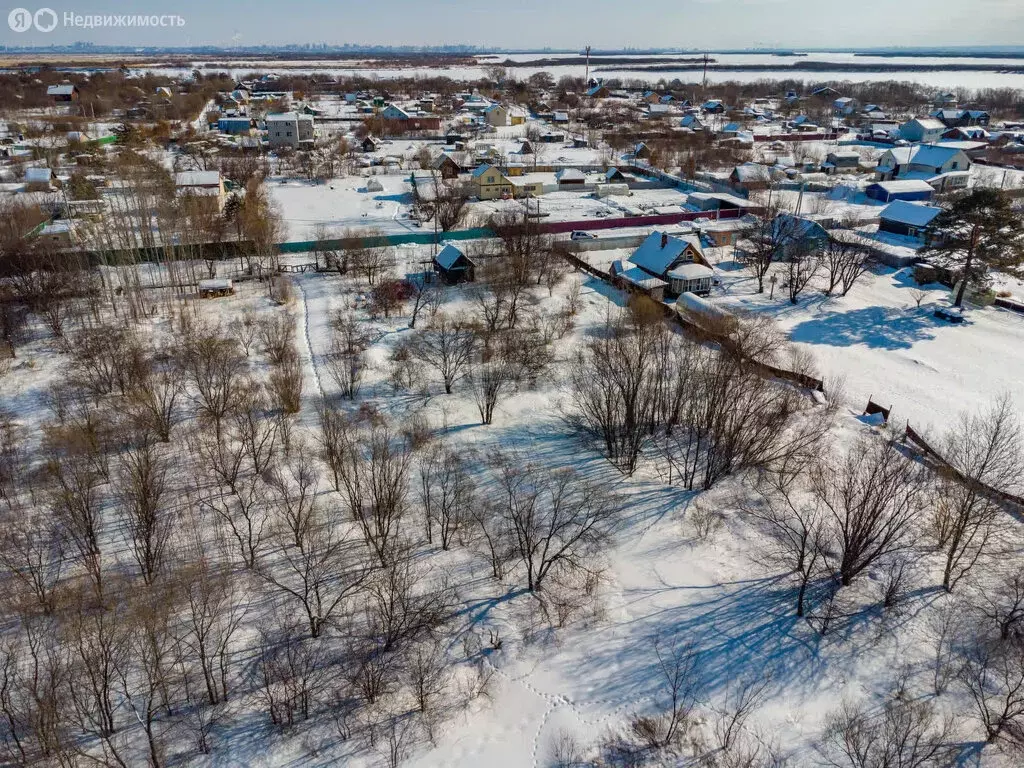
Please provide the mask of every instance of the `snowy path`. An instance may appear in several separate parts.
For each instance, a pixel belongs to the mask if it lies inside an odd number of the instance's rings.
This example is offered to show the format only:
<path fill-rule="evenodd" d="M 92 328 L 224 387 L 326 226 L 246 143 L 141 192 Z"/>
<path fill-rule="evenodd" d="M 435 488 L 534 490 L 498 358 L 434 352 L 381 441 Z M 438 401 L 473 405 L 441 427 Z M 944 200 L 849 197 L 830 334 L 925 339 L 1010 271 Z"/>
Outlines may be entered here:
<path fill-rule="evenodd" d="M 315 384 L 318 395 L 322 399 L 324 395 L 324 391 L 311 338 L 310 326 L 311 328 L 309 304 L 304 284 L 305 280 L 300 279 L 294 281 L 299 299 L 301 316 L 296 319 L 301 323 L 301 330 L 300 355 L 305 369 L 309 372 L 309 376 Z"/>

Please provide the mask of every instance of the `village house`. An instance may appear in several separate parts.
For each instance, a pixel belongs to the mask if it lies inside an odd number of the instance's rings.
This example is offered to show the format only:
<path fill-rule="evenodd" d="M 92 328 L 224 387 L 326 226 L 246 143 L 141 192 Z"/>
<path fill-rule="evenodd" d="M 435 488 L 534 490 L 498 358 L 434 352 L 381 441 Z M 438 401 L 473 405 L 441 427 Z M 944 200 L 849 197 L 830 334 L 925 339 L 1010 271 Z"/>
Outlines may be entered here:
<path fill-rule="evenodd" d="M 502 104 L 493 104 L 484 111 L 484 118 L 487 124 L 494 127 L 504 127 L 509 125 L 509 115 L 507 110 Z"/>
<path fill-rule="evenodd" d="M 938 119 L 945 127 L 949 128 L 975 126 L 989 126 L 990 118 L 989 112 L 982 110 L 954 109 L 938 109 L 931 113 L 932 117 Z"/>
<path fill-rule="evenodd" d="M 219 171 L 188 171 L 175 173 L 175 185 L 176 195 L 180 198 L 188 198 L 207 201 L 209 205 L 215 206 L 217 211 L 223 210 L 225 199 L 225 191 L 223 179 Z"/>
<path fill-rule="evenodd" d="M 610 90 L 602 83 L 599 82 L 586 91 L 586 97 L 594 99 L 607 98 L 611 96 Z"/>
<path fill-rule="evenodd" d="M 380 141 L 369 135 L 364 138 L 360 144 L 361 150 L 366 153 L 371 153 L 376 151 L 380 146 Z"/>
<path fill-rule="evenodd" d="M 304 146 L 312 147 L 314 139 L 314 117 L 292 112 L 268 114 L 265 119 L 268 140 L 271 146 L 276 147 L 286 146 L 296 148 Z"/>
<path fill-rule="evenodd" d="M 66 82 L 61 84 L 48 86 L 46 92 L 47 96 L 51 98 L 54 103 L 65 103 L 77 101 L 80 95 L 77 86 Z"/>
<path fill-rule="evenodd" d="M 222 133 L 233 135 L 251 135 L 253 131 L 253 120 L 247 117 L 224 117 L 217 120 L 217 130 Z"/>
<path fill-rule="evenodd" d="M 701 110 L 708 114 L 723 114 L 727 111 L 727 107 L 721 99 L 712 99 L 703 103 Z"/>
<path fill-rule="evenodd" d="M 53 170 L 48 167 L 30 167 L 25 169 L 24 176 L 24 181 L 26 186 L 34 189 L 43 189 L 50 190 L 52 186 L 57 180 Z"/>
<path fill-rule="evenodd" d="M 917 238 L 927 241 L 930 226 L 935 218 L 943 211 L 939 208 L 901 200 L 896 200 L 888 205 L 881 213 L 879 219 L 879 231 L 907 237 Z"/>
<path fill-rule="evenodd" d="M 899 136 L 906 141 L 920 143 L 932 143 L 938 141 L 942 136 L 946 128 L 945 124 L 939 120 L 931 117 L 925 118 L 915 117 L 899 126 Z"/>
<path fill-rule="evenodd" d="M 461 166 L 449 154 L 442 152 L 431 161 L 431 169 L 439 172 L 442 179 L 456 179 L 462 170 Z"/>
<path fill-rule="evenodd" d="M 751 162 L 735 166 L 729 177 L 730 184 L 735 188 L 747 191 L 755 191 L 768 189 L 772 182 L 771 169 L 767 166 Z"/>
<path fill-rule="evenodd" d="M 514 193 L 513 183 L 506 175 L 492 165 L 485 163 L 474 170 L 471 176 L 471 187 L 473 194 L 481 200 L 488 200 L 506 197 L 512 197 Z"/>
<path fill-rule="evenodd" d="M 837 114 L 846 115 L 851 115 L 857 110 L 857 100 L 851 97 L 841 97 L 833 100 L 833 109 Z"/>
<path fill-rule="evenodd" d="M 433 269 L 446 284 L 454 284 L 474 281 L 475 275 L 475 263 L 458 248 L 451 244 L 446 244 L 433 259 Z"/>
<path fill-rule="evenodd" d="M 827 154 L 826 160 L 822 165 L 822 170 L 828 174 L 857 172 L 860 167 L 861 158 L 859 153 L 852 149 L 837 149 Z"/>
<path fill-rule="evenodd" d="M 695 235 L 672 235 L 654 230 L 629 258 L 628 262 L 632 267 L 622 269 L 617 277 L 646 291 L 660 288 L 663 295 L 675 296 L 687 291 L 705 295 L 711 290 L 713 275 L 713 270 L 707 265 L 699 238 Z M 660 281 L 661 285 L 650 282 L 650 277 Z M 636 268 L 642 273 L 633 273 Z"/>
<path fill-rule="evenodd" d="M 586 175 L 580 170 L 573 168 L 564 168 L 555 173 L 555 178 L 560 188 L 582 187 L 586 182 Z"/>
<path fill-rule="evenodd" d="M 957 171 L 968 171 L 972 163 L 965 153 L 959 148 L 931 144 L 889 149 L 880 157 L 875 171 L 881 180 L 885 180 L 904 177 L 910 173 L 917 173 L 937 175 Z"/>

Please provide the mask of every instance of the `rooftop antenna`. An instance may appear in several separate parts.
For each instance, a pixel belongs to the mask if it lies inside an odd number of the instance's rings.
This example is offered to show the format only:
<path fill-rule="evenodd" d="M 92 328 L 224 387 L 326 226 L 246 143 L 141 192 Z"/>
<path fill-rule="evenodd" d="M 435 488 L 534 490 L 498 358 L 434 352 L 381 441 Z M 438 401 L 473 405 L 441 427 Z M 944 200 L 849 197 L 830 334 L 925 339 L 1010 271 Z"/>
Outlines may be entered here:
<path fill-rule="evenodd" d="M 585 47 L 586 58 L 585 79 L 585 85 L 589 86 L 589 63 L 591 48 L 590 44 Z"/>

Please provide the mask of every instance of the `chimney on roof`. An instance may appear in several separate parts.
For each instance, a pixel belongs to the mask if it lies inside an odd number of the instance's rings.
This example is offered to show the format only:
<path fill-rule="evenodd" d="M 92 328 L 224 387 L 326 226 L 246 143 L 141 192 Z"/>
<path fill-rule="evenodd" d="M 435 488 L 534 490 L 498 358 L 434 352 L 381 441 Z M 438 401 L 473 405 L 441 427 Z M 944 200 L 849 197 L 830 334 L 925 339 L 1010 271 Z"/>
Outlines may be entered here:
<path fill-rule="evenodd" d="M 668 236 L 666 233 L 662 233 L 661 238 L 661 248 L 663 249 L 667 246 L 668 240 Z"/>

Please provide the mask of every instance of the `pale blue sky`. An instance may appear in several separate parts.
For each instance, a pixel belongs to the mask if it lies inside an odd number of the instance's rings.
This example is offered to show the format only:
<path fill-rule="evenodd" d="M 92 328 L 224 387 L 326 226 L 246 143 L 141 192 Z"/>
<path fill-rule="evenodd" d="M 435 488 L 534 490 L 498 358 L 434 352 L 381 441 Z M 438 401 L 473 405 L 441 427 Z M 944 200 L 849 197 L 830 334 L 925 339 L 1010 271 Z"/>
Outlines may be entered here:
<path fill-rule="evenodd" d="M 1019 45 L 1024 43 L 1024 2 L 1020 0 L 688 0 L 443 0 L 173 0 L 81 0 L 60 4 L 58 0 L 23 0 L 16 5 L 34 11 L 45 3 L 62 17 L 65 10 L 80 14 L 177 14 L 187 19 L 184 28 L 56 29 L 49 33 L 15 33 L 2 21 L 15 4 L 9 0 L 0 19 L 0 43 L 18 45 L 64 44 L 78 40 L 115 45 L 242 45 L 305 43 L 363 43 L 405 45 L 471 44 L 506 47 L 578 47 L 589 43 L 598 47 L 666 47 L 703 48 L 974 45 Z"/>

